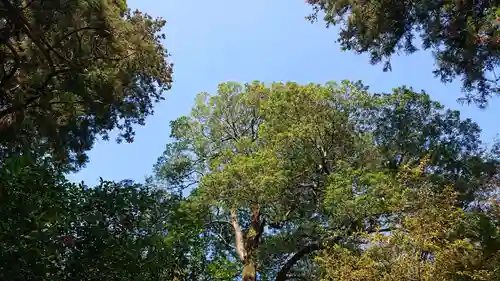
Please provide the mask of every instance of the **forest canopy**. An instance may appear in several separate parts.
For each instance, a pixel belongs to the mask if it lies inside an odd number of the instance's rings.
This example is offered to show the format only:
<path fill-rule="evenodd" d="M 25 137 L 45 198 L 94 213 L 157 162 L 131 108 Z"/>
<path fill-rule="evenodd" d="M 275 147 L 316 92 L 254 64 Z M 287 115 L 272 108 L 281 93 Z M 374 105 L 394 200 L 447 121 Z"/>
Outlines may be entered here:
<path fill-rule="evenodd" d="M 499 271 L 495 261 L 499 256 L 498 219 L 494 214 L 497 206 L 483 202 L 495 202 L 498 177 L 498 154 L 488 151 L 479 138 L 480 128 L 469 119 L 462 120 L 458 112 L 445 109 L 423 92 L 419 93 L 405 87 L 396 88 L 390 93 L 373 94 L 360 82 L 345 81 L 338 83 L 300 85 L 295 83 L 275 83 L 269 86 L 259 82 L 242 85 L 230 82 L 220 84 L 217 94 L 200 93 L 190 115 L 179 118 L 171 123 L 173 139 L 156 165 L 156 180 L 172 192 L 181 195 L 192 190 L 186 200 L 201 210 L 207 225 L 204 231 L 212 258 L 219 259 L 224 256 L 232 266 L 226 276 L 237 276 L 240 269 L 243 280 L 391 280 L 397 270 L 411 266 L 411 275 L 426 275 L 427 280 L 457 280 L 458 276 L 480 276 L 492 281 Z M 450 263 L 449 271 L 433 270 L 442 266 L 438 262 Z M 381 266 L 387 259 L 399 261 L 390 268 Z M 359 265 L 352 269 L 350 259 L 359 260 Z M 468 250 L 467 259 L 455 253 Z M 423 269 L 414 268 L 414 262 L 422 263 Z M 381 246 L 365 248 L 374 243 Z M 400 261 L 409 253 L 411 258 Z M 407 235 L 416 241 L 403 239 Z M 412 258 L 417 252 L 421 257 Z M 426 223 L 430 227 L 419 228 Z"/>
<path fill-rule="evenodd" d="M 498 195 L 500 153 L 497 145 L 489 147 L 480 140 L 480 127 L 469 119 L 462 119 L 458 111 L 446 109 L 426 94 L 407 87 L 394 88 L 390 93 L 373 93 L 360 82 L 343 81 L 338 83 L 300 85 L 294 82 L 266 84 L 259 82 L 240 84 L 232 82 L 220 84 L 216 94 L 200 93 L 190 114 L 171 121 L 171 140 L 154 167 L 154 175 L 142 184 L 129 181 L 112 182 L 103 180 L 95 187 L 71 183 L 66 178 L 63 166 L 53 164 L 50 158 L 40 158 L 33 154 L 4 157 L 0 169 L 2 222 L 1 241 L 2 278 L 18 281 L 20 276 L 37 280 L 180 280 L 392 280 L 396 277 L 425 280 L 498 280 L 500 253 Z M 8 266 L 10 260 L 18 260 L 15 266 Z"/>
<path fill-rule="evenodd" d="M 428 93 L 403 86 L 378 94 L 359 81 L 328 82 L 324 84 L 285 82 L 220 83 L 215 93 L 199 92 L 189 113 L 170 122 L 171 137 L 145 182 L 127 180 L 109 181 L 101 178 L 95 186 L 69 181 L 68 173 L 82 169 L 95 142 L 116 133 L 118 142 L 134 140 L 136 125 L 143 125 L 172 84 L 172 68 L 163 32 L 166 21 L 129 8 L 125 0 L 0 0 L 0 238 L 0 280 L 81 281 L 240 281 L 397 281 L 401 280 L 452 281 L 500 281 L 500 141 L 485 144 L 481 139 L 481 128 L 473 121 L 433 100 Z M 434 50 L 438 67 L 435 73 L 445 81 L 461 78 L 469 100 L 483 105 L 498 92 L 498 84 L 490 76 L 498 65 L 498 5 L 492 1 L 401 1 L 309 1 L 317 12 L 324 11 L 326 23 L 342 25 L 340 41 L 344 49 L 371 53 L 372 62 L 387 62 L 396 51 L 415 52 L 413 33 L 419 32 L 424 49 Z M 129 165 L 141 165 L 131 158 Z"/>

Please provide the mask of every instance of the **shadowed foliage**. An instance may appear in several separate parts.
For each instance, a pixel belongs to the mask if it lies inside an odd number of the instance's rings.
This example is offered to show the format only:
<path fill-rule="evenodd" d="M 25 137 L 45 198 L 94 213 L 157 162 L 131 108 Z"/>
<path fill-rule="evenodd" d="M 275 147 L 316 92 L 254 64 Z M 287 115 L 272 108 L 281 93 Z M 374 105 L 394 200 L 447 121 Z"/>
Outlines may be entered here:
<path fill-rule="evenodd" d="M 85 152 L 90 149 L 98 136 L 107 138 L 110 131 L 116 128 L 119 132 L 119 140 L 133 141 L 133 124 L 144 124 L 145 118 L 153 112 L 153 104 L 162 99 L 162 93 L 171 87 L 172 66 L 166 59 L 168 55 L 160 40 L 166 38 L 160 31 L 166 21 L 154 18 L 137 11 L 131 12 L 123 0 L 88 0 L 82 1 L 70 0 L 44 1 L 0 0 L 0 156 L 5 157 L 11 153 L 34 151 L 46 156 L 50 155 L 55 161 L 73 164 L 77 168 L 87 161 Z"/>
<path fill-rule="evenodd" d="M 323 20 L 329 25 L 335 25 L 340 28 L 339 41 L 343 50 L 369 54 L 372 64 L 384 62 L 384 70 L 391 70 L 390 59 L 395 54 L 411 54 L 421 49 L 433 51 L 436 67 L 433 73 L 444 82 L 450 82 L 455 79 L 461 80 L 466 95 L 460 100 L 476 103 L 483 108 L 490 98 L 500 95 L 500 74 L 498 70 L 500 63 L 500 6 L 498 1 L 490 0 L 481 1 L 403 0 L 306 0 L 307 4 L 313 5 L 314 13 L 307 18 L 316 21 L 320 12 L 324 14 Z"/>

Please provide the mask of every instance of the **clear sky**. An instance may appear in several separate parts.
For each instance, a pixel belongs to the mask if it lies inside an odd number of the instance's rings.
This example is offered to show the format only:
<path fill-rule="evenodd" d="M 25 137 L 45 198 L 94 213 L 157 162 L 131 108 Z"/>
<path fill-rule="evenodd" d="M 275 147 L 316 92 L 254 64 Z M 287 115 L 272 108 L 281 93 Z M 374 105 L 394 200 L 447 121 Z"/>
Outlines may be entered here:
<path fill-rule="evenodd" d="M 167 20 L 165 44 L 172 55 L 171 59 L 174 63 L 174 81 L 172 89 L 166 93 L 166 100 L 156 106 L 156 113 L 148 119 L 146 126 L 137 128 L 135 142 L 131 144 L 117 144 L 113 142 L 99 142 L 90 153 L 90 163 L 80 172 L 70 176 L 71 180 L 95 184 L 99 177 L 109 180 L 133 179 L 141 182 L 152 170 L 152 166 L 169 140 L 169 121 L 188 113 L 196 94 L 204 91 L 214 93 L 219 82 L 234 81 L 243 83 L 258 80 L 265 82 L 286 81 L 323 83 L 330 80 L 340 81 L 344 79 L 361 80 L 375 92 L 389 91 L 393 88 L 402 85 L 412 86 L 415 90 L 425 90 L 435 99 L 447 106 L 461 111 L 463 117 L 473 118 L 483 129 L 483 139 L 490 142 L 500 131 L 499 121 L 500 101 L 495 99 L 486 110 L 480 110 L 473 106 L 462 106 L 455 101 L 461 94 L 459 84 L 445 85 L 432 76 L 433 60 L 430 54 L 422 52 L 410 56 L 394 57 L 392 73 L 383 73 L 381 65 L 375 66 L 370 65 L 367 57 L 339 51 L 339 45 L 335 43 L 336 34 L 334 29 L 326 29 L 322 22 L 312 24 L 303 18 L 311 12 L 311 8 L 301 0 L 264 0 L 242 1 L 216 0 L 209 1 L 195 0 L 129 0 L 129 6 Z"/>

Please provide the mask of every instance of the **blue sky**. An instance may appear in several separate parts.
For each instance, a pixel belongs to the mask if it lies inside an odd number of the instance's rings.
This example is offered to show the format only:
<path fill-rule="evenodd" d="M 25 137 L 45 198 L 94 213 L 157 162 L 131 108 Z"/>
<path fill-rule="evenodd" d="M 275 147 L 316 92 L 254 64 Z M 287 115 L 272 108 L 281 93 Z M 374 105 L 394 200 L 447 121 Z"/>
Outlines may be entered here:
<path fill-rule="evenodd" d="M 343 79 L 361 80 L 374 91 L 388 91 L 400 85 L 412 86 L 416 90 L 424 89 L 435 99 L 447 106 L 461 111 L 463 117 L 470 117 L 483 128 L 483 140 L 490 141 L 500 131 L 494 117 L 499 118 L 500 101 L 494 99 L 487 110 L 480 110 L 473 106 L 462 106 L 455 101 L 461 94 L 459 84 L 444 85 L 432 75 L 433 59 L 429 53 L 422 52 L 409 56 L 395 57 L 393 61 L 393 72 L 383 73 L 381 67 L 370 65 L 367 57 L 339 51 L 339 45 L 335 43 L 336 34 L 334 29 L 326 29 L 323 23 L 311 24 L 303 18 L 311 12 L 311 8 L 300 0 L 265 0 L 243 1 L 214 0 L 210 1 L 190 0 L 128 0 L 129 6 L 167 20 L 165 45 L 169 49 L 174 66 L 174 83 L 172 89 L 166 93 L 166 100 L 156 106 L 156 114 L 148 119 L 146 126 L 137 128 L 135 142 L 131 144 L 117 144 L 113 142 L 99 142 L 90 153 L 90 163 L 80 172 L 69 177 L 73 181 L 83 181 L 91 185 L 98 182 L 99 177 L 109 180 L 131 179 L 141 181 L 152 171 L 152 166 L 169 140 L 169 121 L 188 113 L 197 93 L 205 91 L 213 93 L 219 83 L 227 81 L 247 82 L 258 80 L 265 82 L 286 81 L 323 83 L 330 80 L 339 81 Z"/>

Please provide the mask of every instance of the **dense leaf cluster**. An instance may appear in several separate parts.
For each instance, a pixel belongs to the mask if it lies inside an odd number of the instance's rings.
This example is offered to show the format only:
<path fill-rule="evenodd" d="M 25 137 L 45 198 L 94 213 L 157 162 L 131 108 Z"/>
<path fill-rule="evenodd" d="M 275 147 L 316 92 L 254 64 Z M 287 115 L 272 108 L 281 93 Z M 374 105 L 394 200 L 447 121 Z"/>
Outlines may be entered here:
<path fill-rule="evenodd" d="M 51 1 L 41 1 L 1 0 L 0 5 L 0 107 L 0 152 L 2 156 L 20 151 L 35 150 L 51 154 L 56 161 L 74 164 L 78 167 L 87 161 L 85 152 L 89 150 L 98 136 L 107 138 L 110 130 L 117 129 L 121 132 L 118 138 L 133 141 L 133 124 L 144 124 L 145 118 L 153 112 L 153 104 L 162 99 L 162 93 L 171 87 L 172 66 L 166 59 L 168 55 L 160 40 L 166 36 L 160 33 L 165 21 L 161 19 L 155 19 L 138 11 L 132 12 L 127 8 L 126 2 L 121 0 Z"/>
<path fill-rule="evenodd" d="M 390 58 L 395 54 L 403 53 L 410 54 L 419 50 L 419 44 L 423 50 L 432 50 L 437 64 L 433 73 L 444 82 L 450 82 L 455 79 L 461 79 L 466 94 L 463 100 L 485 106 L 489 98 L 500 95 L 500 77 L 496 72 L 500 64 L 500 6 L 498 1 L 489 0 L 483 1 L 451 1 L 419 0 L 394 1 L 378 0 L 307 0 L 305 1 L 314 7 L 314 13 L 307 18 L 315 21 L 320 12 L 324 12 L 324 21 L 329 25 L 336 25 L 340 26 L 339 39 L 342 49 L 370 55 L 371 64 L 384 62 L 384 70 L 391 69 Z"/>
<path fill-rule="evenodd" d="M 177 262 L 172 255 L 171 247 L 164 239 L 166 228 L 171 218 L 169 211 L 178 206 L 178 201 L 162 192 L 126 181 L 116 183 L 103 181 L 97 186 L 92 188 L 68 182 L 60 172 L 50 167 L 26 157 L 7 160 L 0 170 L 0 208 L 2 215 L 0 222 L 0 279 L 6 280 L 164 280 L 173 274 L 169 271 Z"/>

